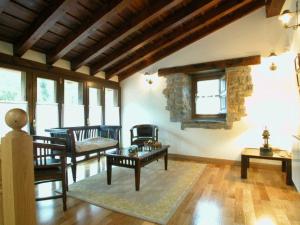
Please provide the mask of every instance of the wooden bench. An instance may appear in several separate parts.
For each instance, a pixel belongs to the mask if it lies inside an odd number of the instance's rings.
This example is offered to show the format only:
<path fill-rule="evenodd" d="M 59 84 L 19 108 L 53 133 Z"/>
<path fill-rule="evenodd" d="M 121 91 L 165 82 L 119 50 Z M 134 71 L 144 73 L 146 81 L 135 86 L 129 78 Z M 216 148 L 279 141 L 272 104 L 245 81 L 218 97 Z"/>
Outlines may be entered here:
<path fill-rule="evenodd" d="M 90 154 L 97 153 L 98 161 L 100 160 L 100 153 L 105 151 L 111 149 L 119 148 L 119 144 L 120 132 L 121 126 L 109 126 L 102 125 L 98 126 L 91 126 L 73 127 L 55 128 L 45 130 L 50 133 L 51 137 L 57 137 L 66 139 L 67 147 L 67 157 L 71 157 L 71 165 L 72 171 L 73 181 L 76 182 L 76 169 L 77 163 L 90 159 Z M 78 161 L 77 158 L 81 156 L 85 158 Z"/>

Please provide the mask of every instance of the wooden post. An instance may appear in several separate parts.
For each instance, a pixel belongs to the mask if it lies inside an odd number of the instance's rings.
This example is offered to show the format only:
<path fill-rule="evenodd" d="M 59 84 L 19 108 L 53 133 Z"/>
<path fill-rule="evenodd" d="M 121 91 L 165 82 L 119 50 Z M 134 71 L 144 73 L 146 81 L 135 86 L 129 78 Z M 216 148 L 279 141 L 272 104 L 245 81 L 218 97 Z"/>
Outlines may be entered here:
<path fill-rule="evenodd" d="M 35 197 L 34 180 L 33 157 L 33 149 L 32 138 L 25 132 L 20 129 L 25 126 L 27 122 L 27 117 L 26 112 L 20 109 L 13 109 L 8 111 L 5 117 L 6 124 L 13 129 L 3 137 L 1 142 L 2 174 L 3 204 L 4 225 L 36 225 Z"/>
<path fill-rule="evenodd" d="M 3 211 L 3 200 L 2 185 L 2 178 L 1 163 L 1 142 L 0 144 L 0 225 L 3 225 L 4 224 Z"/>

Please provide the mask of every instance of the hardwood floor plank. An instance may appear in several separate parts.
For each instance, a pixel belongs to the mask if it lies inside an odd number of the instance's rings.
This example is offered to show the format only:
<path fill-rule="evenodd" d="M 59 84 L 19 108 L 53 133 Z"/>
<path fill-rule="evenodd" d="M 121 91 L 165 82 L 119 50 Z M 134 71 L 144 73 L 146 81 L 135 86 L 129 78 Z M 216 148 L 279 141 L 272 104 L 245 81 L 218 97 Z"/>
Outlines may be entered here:
<path fill-rule="evenodd" d="M 300 225 L 300 216 L 299 212 L 300 204 L 300 194 L 291 186 L 285 185 L 285 176 L 280 169 L 260 168 L 248 168 L 248 180 L 240 179 L 240 166 L 222 164 L 224 165 L 208 164 L 204 171 L 197 181 L 192 189 L 170 220 L 168 225 L 198 225 L 203 224 L 213 225 L 217 224 L 228 225 L 240 225 L 244 224 L 255 225 L 265 224 L 276 225 Z M 63 212 L 62 207 L 62 203 L 61 199 L 37 202 L 37 212 L 38 224 L 43 225 L 149 225 L 155 225 L 149 222 L 101 208 L 69 197 L 67 202 L 68 206 L 68 210 Z M 99 163 L 95 159 L 78 165 L 78 180 L 105 171 L 106 166 L 104 158 Z M 37 193 L 42 194 L 49 193 L 60 185 L 48 185 L 37 187 Z M 69 181 L 71 181 L 71 174 L 69 171 Z"/>

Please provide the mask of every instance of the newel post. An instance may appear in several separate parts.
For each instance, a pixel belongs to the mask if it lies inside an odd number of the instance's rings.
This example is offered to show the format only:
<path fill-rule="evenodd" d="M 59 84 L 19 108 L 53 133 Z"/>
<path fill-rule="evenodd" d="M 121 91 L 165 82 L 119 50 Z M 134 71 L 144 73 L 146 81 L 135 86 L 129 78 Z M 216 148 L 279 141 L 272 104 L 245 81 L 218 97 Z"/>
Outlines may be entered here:
<path fill-rule="evenodd" d="M 27 117 L 26 112 L 20 109 L 13 109 L 8 111 L 5 117 L 6 124 L 14 130 L 7 133 L 5 137 L 2 138 L 1 143 L 1 159 L 3 199 L 3 205 L 4 225 L 36 225 L 35 193 L 34 186 L 33 150 L 32 137 L 20 129 L 25 126 L 27 122 Z"/>

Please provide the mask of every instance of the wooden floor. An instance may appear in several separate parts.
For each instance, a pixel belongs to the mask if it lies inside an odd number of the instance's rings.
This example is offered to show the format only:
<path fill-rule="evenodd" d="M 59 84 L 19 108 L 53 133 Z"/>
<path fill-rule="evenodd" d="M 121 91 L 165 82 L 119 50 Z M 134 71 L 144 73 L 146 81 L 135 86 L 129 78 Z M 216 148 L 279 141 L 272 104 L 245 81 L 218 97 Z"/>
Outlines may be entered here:
<path fill-rule="evenodd" d="M 170 220 L 168 225 L 211 225 L 222 224 L 235 225 L 239 224 L 260 225 L 293 225 L 300 224 L 300 194 L 296 192 L 295 188 L 290 186 L 285 186 L 285 178 L 279 167 L 277 168 L 250 168 L 248 172 L 248 180 L 240 180 L 240 166 L 208 164 L 205 170 L 191 191 Z M 68 198 L 68 210 L 63 212 L 61 199 L 44 201 L 37 203 L 38 224 L 45 225 L 149 225 L 154 223 L 148 222 L 118 213 L 113 212 L 72 198 Z M 80 164 L 78 168 L 78 175 L 79 179 L 104 171 L 106 166 L 103 159 L 99 164 L 95 159 L 88 162 Z M 59 188 L 53 185 L 43 185 L 37 188 L 38 195 L 48 194 L 52 189 Z"/>

